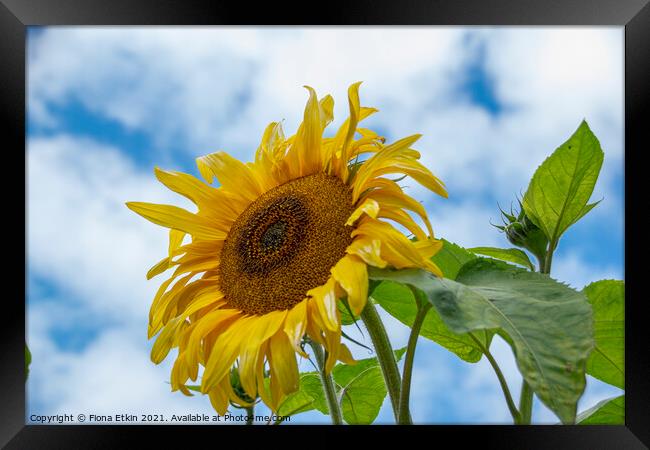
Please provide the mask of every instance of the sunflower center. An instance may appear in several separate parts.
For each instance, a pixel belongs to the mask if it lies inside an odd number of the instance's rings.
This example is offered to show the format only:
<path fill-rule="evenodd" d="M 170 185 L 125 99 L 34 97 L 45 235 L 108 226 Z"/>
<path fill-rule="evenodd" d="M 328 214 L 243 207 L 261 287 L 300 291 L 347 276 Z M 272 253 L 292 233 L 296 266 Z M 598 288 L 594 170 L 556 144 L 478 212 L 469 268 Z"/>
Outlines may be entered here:
<path fill-rule="evenodd" d="M 261 315 L 272 311 L 289 309 L 304 299 L 308 290 L 323 284 L 329 279 L 331 269 L 345 254 L 345 250 L 352 241 L 350 235 L 352 227 L 344 225 L 353 210 L 350 188 L 338 178 L 320 173 L 293 180 L 268 191 L 258 198 L 240 215 L 231 228 L 221 253 L 220 274 L 220 286 L 229 305 L 246 313 Z"/>

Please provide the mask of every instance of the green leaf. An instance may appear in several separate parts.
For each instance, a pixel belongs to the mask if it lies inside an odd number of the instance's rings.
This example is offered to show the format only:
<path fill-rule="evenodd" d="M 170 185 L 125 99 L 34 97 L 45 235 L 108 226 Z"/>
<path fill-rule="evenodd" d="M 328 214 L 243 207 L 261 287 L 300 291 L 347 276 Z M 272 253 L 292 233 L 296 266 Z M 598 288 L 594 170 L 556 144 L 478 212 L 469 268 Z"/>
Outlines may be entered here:
<path fill-rule="evenodd" d="M 582 425 L 599 425 L 603 424 L 608 425 L 621 425 L 625 424 L 625 398 L 623 394 L 621 396 L 604 400 L 593 407 L 579 414 L 575 422 Z"/>
<path fill-rule="evenodd" d="M 431 309 L 426 315 L 420 331 L 420 335 L 435 342 L 467 362 L 474 363 L 478 362 L 483 354 L 479 345 L 467 334 L 458 334 L 450 330 L 445 324 L 436 310 Z M 408 327 L 412 326 L 417 314 L 417 305 L 411 291 L 407 286 L 395 282 L 383 281 L 372 293 L 373 299 L 386 311 Z M 479 339 L 484 346 L 488 349 L 492 336 L 492 332 L 476 332 L 475 337 Z"/>
<path fill-rule="evenodd" d="M 278 409 L 278 415 L 289 416 L 315 409 L 328 416 L 329 411 L 322 387 L 321 383 L 320 376 L 317 372 L 305 372 L 300 374 L 300 385 L 299 390 L 287 396 Z"/>
<path fill-rule="evenodd" d="M 467 249 L 467 250 L 473 253 L 483 255 L 510 262 L 526 267 L 533 271 L 535 270 L 534 266 L 524 251 L 514 248 L 504 249 L 492 247 L 475 247 Z"/>
<path fill-rule="evenodd" d="M 435 255 L 431 259 L 441 270 L 446 278 L 454 280 L 458 272 L 463 265 L 463 264 L 476 258 L 474 254 L 459 246 L 444 239 L 442 239 L 443 245 L 442 249 Z"/>
<path fill-rule="evenodd" d="M 595 206 L 595 204 L 587 204 L 591 196 L 603 162 L 604 155 L 599 142 L 584 120 L 574 134 L 540 165 L 533 176 L 523 200 L 523 207 L 526 213 L 544 232 L 552 244 L 557 242 L 559 238 L 570 226 L 576 222 Z"/>
<path fill-rule="evenodd" d="M 376 418 L 382 405 L 387 393 L 384 379 L 379 367 L 373 367 L 360 374 L 339 392 L 339 400 L 343 417 L 346 423 L 355 425 L 362 424 L 371 424 Z"/>
<path fill-rule="evenodd" d="M 342 386 L 346 386 L 355 378 L 369 369 L 376 368 L 380 368 L 379 363 L 376 357 L 357 360 L 356 364 L 350 365 L 340 363 L 335 366 L 332 371 L 333 378 L 337 385 Z M 395 357 L 397 361 L 400 361 L 406 351 L 406 347 L 400 349 L 394 350 Z"/>
<path fill-rule="evenodd" d="M 32 359 L 31 353 L 26 344 L 25 345 L 25 380 L 27 380 L 29 373 L 29 367 L 31 363 Z"/>
<path fill-rule="evenodd" d="M 338 364 L 333 368 L 332 373 L 340 402 L 344 420 L 350 424 L 367 424 L 372 423 L 378 414 L 387 392 L 377 358 L 360 359 L 353 365 Z M 302 372 L 300 376 L 300 385 L 299 390 L 287 396 L 278 409 L 278 414 L 284 416 L 293 415 L 316 409 L 325 415 L 329 415 L 329 410 L 320 379 L 320 375 L 316 372 Z M 399 361 L 407 349 L 403 348 L 395 351 L 395 357 Z"/>
<path fill-rule="evenodd" d="M 456 333 L 465 333 L 480 330 L 499 330 L 509 337 L 508 342 L 512 345 L 519 370 L 543 403 L 556 413 L 563 423 L 573 423 L 575 419 L 577 402 L 585 387 L 585 364 L 593 343 L 592 315 L 591 308 L 583 294 L 542 274 L 526 271 L 498 261 L 480 258 L 464 265 L 457 277 L 457 282 L 438 278 L 422 270 L 412 269 L 398 271 L 371 269 L 371 278 L 396 281 L 409 284 L 423 291 L 447 326 Z"/>
<path fill-rule="evenodd" d="M 587 362 L 587 373 L 596 378 L 623 389 L 624 385 L 624 282 L 619 280 L 601 280 L 586 286 L 583 291 L 591 304 L 594 314 L 594 331 L 595 347 Z"/>
<path fill-rule="evenodd" d="M 347 424 L 370 424 L 375 420 L 387 394 L 386 387 L 377 358 L 360 359 L 353 365 L 337 364 L 331 373 L 338 388 L 338 396 L 342 414 Z M 394 351 L 397 361 L 401 359 L 407 349 L 403 348 Z"/>

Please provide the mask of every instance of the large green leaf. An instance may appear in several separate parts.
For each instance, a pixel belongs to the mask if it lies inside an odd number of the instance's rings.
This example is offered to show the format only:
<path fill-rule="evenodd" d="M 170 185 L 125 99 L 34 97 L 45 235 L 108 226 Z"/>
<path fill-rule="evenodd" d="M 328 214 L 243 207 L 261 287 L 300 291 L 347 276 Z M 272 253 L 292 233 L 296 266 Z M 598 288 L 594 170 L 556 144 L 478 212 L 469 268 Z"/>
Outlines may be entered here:
<path fill-rule="evenodd" d="M 596 204 L 588 204 L 601 168 L 604 155 L 599 142 L 584 120 L 574 134 L 540 165 L 533 176 L 523 200 L 523 207 L 526 213 L 544 232 L 551 243 L 556 243 L 560 236 L 573 224 L 593 208 Z"/>
<path fill-rule="evenodd" d="M 474 254 L 459 246 L 444 239 L 442 239 L 443 245 L 442 249 L 437 253 L 431 259 L 441 270 L 446 278 L 453 280 L 455 279 L 458 272 L 463 265 L 463 264 L 476 258 Z"/>
<path fill-rule="evenodd" d="M 579 414 L 575 422 L 582 425 L 599 425 L 603 424 L 610 425 L 620 425 L 625 424 L 625 398 L 623 394 L 621 396 L 604 400 L 593 407 Z"/>
<path fill-rule="evenodd" d="M 510 262 L 529 268 L 533 271 L 535 270 L 534 266 L 524 251 L 514 248 L 505 249 L 492 247 L 475 247 L 467 249 L 469 251 L 476 254 L 483 255 Z"/>
<path fill-rule="evenodd" d="M 377 358 L 359 360 L 355 365 L 338 364 L 333 370 L 333 377 L 338 389 L 338 396 L 343 417 L 347 424 L 370 424 L 375 420 L 387 394 L 387 390 Z M 394 351 L 398 362 L 405 352 L 405 348 Z"/>
<path fill-rule="evenodd" d="M 585 387 L 585 363 L 593 344 L 592 314 L 590 306 L 583 294 L 553 280 L 545 275 L 516 268 L 501 262 L 480 258 L 464 265 L 457 277 L 457 281 L 438 278 L 422 270 L 412 269 L 398 271 L 373 269 L 370 273 L 372 278 L 406 283 L 422 290 L 450 329 L 458 333 L 466 333 L 478 330 L 499 330 L 507 335 L 512 346 L 520 372 L 541 400 L 565 423 L 574 423 L 577 402 Z"/>
<path fill-rule="evenodd" d="M 605 382 L 624 389 L 624 282 L 619 280 L 601 280 L 586 286 L 583 291 L 591 304 L 594 314 L 594 331 L 595 347 L 588 359 L 586 369 L 588 374 Z"/>
<path fill-rule="evenodd" d="M 317 372 L 305 372 L 300 374 L 300 385 L 299 390 L 287 396 L 278 409 L 278 415 L 285 416 L 289 416 L 315 409 L 326 415 L 330 413 L 323 391 L 320 376 Z"/>
<path fill-rule="evenodd" d="M 474 363 L 479 361 L 483 354 L 480 346 L 467 333 L 459 334 L 452 331 L 445 324 L 436 310 L 432 309 L 426 315 L 420 331 L 420 335 L 435 342 L 467 362 Z M 411 327 L 417 314 L 417 305 L 411 291 L 407 286 L 394 282 L 384 281 L 372 292 L 372 297 L 384 310 L 404 324 Z M 492 332 L 480 331 L 474 334 L 487 349 L 492 337 Z"/>
<path fill-rule="evenodd" d="M 355 378 L 346 386 L 342 388 L 339 393 L 339 400 L 343 417 L 346 423 L 351 424 L 371 424 L 376 418 L 386 396 L 386 386 L 383 376 L 379 367 L 373 367 L 360 374 Z"/>

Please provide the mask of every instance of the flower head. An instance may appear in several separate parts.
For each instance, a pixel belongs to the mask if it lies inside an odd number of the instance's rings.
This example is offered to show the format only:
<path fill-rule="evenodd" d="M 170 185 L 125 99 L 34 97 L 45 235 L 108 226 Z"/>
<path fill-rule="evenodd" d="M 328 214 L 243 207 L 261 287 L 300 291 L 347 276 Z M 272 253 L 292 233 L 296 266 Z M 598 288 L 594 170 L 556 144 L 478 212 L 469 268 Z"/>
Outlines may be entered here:
<path fill-rule="evenodd" d="M 208 394 L 215 410 L 224 415 L 229 403 L 245 406 L 258 396 L 275 411 L 285 396 L 298 388 L 299 378 L 296 353 L 306 357 L 301 345 L 304 335 L 324 346 L 329 354 L 324 368 L 329 372 L 337 360 L 354 363 L 349 350 L 341 341 L 341 323 L 337 300 L 346 297 L 353 313 L 358 315 L 366 305 L 368 289 L 367 266 L 404 268 L 419 267 L 441 276 L 439 269 L 430 259 L 443 245 L 433 237 L 432 228 L 423 206 L 405 193 L 388 175 L 407 175 L 438 194 L 447 197 L 442 182 L 418 161 L 420 154 L 411 148 L 420 135 L 410 136 L 388 145 L 377 133 L 357 125 L 377 110 L 360 106 L 357 83 L 348 88 L 350 115 L 333 137 L 323 137 L 323 131 L 333 118 L 333 99 L 329 95 L 319 100 L 311 87 L 303 121 L 295 135 L 285 138 L 280 123 L 271 123 L 264 132 L 253 162 L 243 163 L 220 151 L 196 159 L 199 171 L 209 185 L 217 178 L 220 187 L 212 187 L 189 175 L 156 169 L 156 177 L 168 188 L 190 199 L 199 208 L 195 214 L 174 206 L 129 202 L 126 206 L 151 221 L 170 229 L 169 253 L 147 273 L 148 279 L 172 268 L 172 276 L 161 284 L 150 309 L 149 338 L 158 335 L 150 356 L 155 363 L 161 362 L 173 347 L 179 349 L 171 375 L 172 388 L 188 394 L 187 380 L 197 380 L 200 366 L 204 366 L 200 389 Z M 387 219 L 402 226 L 415 236 L 415 241 L 402 234 Z M 426 226 L 426 233 L 409 214 L 416 213 Z M 238 372 L 236 390 L 231 381 L 233 367 Z M 271 381 L 265 386 L 264 379 L 267 372 Z"/>

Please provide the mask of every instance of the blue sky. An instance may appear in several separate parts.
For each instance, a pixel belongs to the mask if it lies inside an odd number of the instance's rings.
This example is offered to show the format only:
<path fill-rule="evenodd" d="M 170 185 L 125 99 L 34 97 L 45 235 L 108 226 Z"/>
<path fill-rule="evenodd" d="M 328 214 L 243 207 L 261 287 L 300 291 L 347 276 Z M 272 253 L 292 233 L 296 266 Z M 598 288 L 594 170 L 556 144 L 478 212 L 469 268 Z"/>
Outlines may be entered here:
<path fill-rule="evenodd" d="M 160 280 L 146 281 L 145 271 L 164 254 L 166 232 L 125 209 L 124 201 L 137 200 L 190 206 L 154 180 L 153 166 L 197 174 L 194 158 L 221 149 L 250 161 L 266 123 L 283 119 L 286 133 L 295 133 L 307 95 L 302 85 L 312 85 L 320 95 L 334 95 L 336 128 L 347 115 L 346 86 L 362 79 L 361 103 L 381 110 L 366 123 L 391 141 L 416 132 L 424 135 L 418 145 L 424 163 L 448 185 L 449 199 L 439 199 L 413 184 L 409 192 L 425 204 L 437 235 L 465 246 L 508 244 L 489 223 L 499 221 L 497 203 L 508 207 L 525 188 L 536 167 L 586 119 L 601 142 L 606 159 L 593 197 L 604 201 L 564 236 L 554 262 L 554 276 L 578 288 L 601 278 L 623 278 L 623 28 L 333 28 L 89 28 L 31 28 L 28 34 L 28 272 L 27 329 L 33 360 L 28 387 L 28 414 L 79 413 L 167 413 L 212 412 L 206 399 L 168 392 L 169 361 L 157 366 L 149 361 L 146 325 L 149 303 Z M 417 423 L 508 423 L 510 418 L 496 378 L 485 360 L 469 366 L 433 343 L 422 339 L 417 350 L 412 413 Z M 497 340 L 493 349 L 516 395 L 520 379 L 508 346 Z M 581 405 L 582 410 L 619 391 L 590 378 Z M 407 328 L 385 317 L 396 347 L 406 344 Z M 554 415 L 537 402 L 533 420 L 539 423 L 556 423 Z M 316 412 L 296 417 L 295 422 L 326 422 L 328 418 Z M 378 422 L 391 422 L 390 408 L 384 403 Z M 359 347 L 354 354 L 367 358 L 367 352 Z"/>

